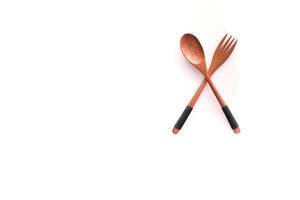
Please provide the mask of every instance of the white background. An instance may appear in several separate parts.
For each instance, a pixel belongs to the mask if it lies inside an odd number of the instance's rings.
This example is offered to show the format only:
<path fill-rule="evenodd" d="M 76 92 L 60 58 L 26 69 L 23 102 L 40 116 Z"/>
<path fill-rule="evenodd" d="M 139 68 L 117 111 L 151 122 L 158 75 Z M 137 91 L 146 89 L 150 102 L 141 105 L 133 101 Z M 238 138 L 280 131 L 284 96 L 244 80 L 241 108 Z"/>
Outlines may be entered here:
<path fill-rule="evenodd" d="M 299 87 L 300 83 L 299 60 L 300 37 L 299 24 L 300 13 L 297 1 L 240 1 L 236 0 L 218 1 L 189 0 L 175 1 L 140 1 L 136 0 L 88 1 L 55 0 L 49 1 L 2 1 L 0 5 L 0 200 L 19 199 L 41 200 L 66 199 L 138 199 L 207 200 L 300 199 L 300 168 Z M 179 39 L 185 32 L 191 32 L 198 37 L 204 47 L 208 65 L 216 46 L 226 32 L 239 38 L 239 43 L 229 59 L 212 78 L 240 125 L 241 131 L 239 135 L 233 134 L 211 90 L 207 87 L 181 132 L 176 136 L 171 133 L 173 126 L 203 78 L 182 56 L 179 47 Z"/>

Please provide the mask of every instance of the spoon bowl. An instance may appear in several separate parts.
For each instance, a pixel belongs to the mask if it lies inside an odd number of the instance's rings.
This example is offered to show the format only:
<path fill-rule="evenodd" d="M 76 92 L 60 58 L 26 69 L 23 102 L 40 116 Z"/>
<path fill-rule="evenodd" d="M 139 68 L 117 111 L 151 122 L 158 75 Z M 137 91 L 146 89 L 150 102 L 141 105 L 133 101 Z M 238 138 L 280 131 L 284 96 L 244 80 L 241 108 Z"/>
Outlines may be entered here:
<path fill-rule="evenodd" d="M 183 35 L 180 41 L 180 46 L 182 53 L 187 60 L 194 66 L 203 74 L 206 74 L 207 72 L 206 66 L 205 59 L 204 51 L 198 39 L 193 35 L 189 33 Z"/>

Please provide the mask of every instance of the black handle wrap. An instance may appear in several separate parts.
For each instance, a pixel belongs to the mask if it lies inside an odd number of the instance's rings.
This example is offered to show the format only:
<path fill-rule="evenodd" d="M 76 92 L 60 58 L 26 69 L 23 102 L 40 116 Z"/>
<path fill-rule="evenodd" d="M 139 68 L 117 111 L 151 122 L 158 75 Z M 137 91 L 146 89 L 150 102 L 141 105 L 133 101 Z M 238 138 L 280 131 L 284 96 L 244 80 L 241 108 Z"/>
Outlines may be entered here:
<path fill-rule="evenodd" d="M 175 128 L 179 130 L 181 129 L 187 119 L 191 112 L 193 108 L 189 106 L 187 106 L 176 123 L 174 127 Z"/>
<path fill-rule="evenodd" d="M 238 124 L 235 119 L 228 107 L 227 105 L 223 107 L 222 108 L 222 109 L 232 129 L 235 129 L 239 127 Z"/>

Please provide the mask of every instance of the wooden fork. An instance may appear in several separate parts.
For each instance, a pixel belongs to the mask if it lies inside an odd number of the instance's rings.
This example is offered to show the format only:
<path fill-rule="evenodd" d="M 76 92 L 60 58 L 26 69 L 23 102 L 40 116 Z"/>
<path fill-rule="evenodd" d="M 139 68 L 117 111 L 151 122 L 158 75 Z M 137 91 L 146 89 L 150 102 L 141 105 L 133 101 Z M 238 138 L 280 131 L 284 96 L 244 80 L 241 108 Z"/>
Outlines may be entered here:
<path fill-rule="evenodd" d="M 214 53 L 210 67 L 208 71 L 209 76 L 213 76 L 211 75 L 226 61 L 233 51 L 237 43 L 237 40 L 231 36 L 227 39 L 227 33 L 222 39 L 218 45 Z M 206 79 L 205 78 L 198 88 L 194 95 L 178 120 L 175 125 L 172 131 L 176 135 L 180 130 L 189 116 L 194 106 L 201 94 L 207 83 Z"/>

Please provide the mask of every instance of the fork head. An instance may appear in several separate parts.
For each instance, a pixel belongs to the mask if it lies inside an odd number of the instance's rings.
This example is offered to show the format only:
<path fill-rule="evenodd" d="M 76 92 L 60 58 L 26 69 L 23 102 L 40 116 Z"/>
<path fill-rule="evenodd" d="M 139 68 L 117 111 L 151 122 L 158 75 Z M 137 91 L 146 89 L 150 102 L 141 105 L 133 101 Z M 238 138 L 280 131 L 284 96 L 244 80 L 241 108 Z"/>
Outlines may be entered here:
<path fill-rule="evenodd" d="M 226 37 L 229 35 L 227 33 L 222 39 L 218 45 L 214 53 L 210 69 L 209 68 L 209 73 L 213 73 L 216 69 L 226 61 L 233 51 L 236 45 L 238 40 L 237 40 L 231 36 L 230 37 Z"/>

